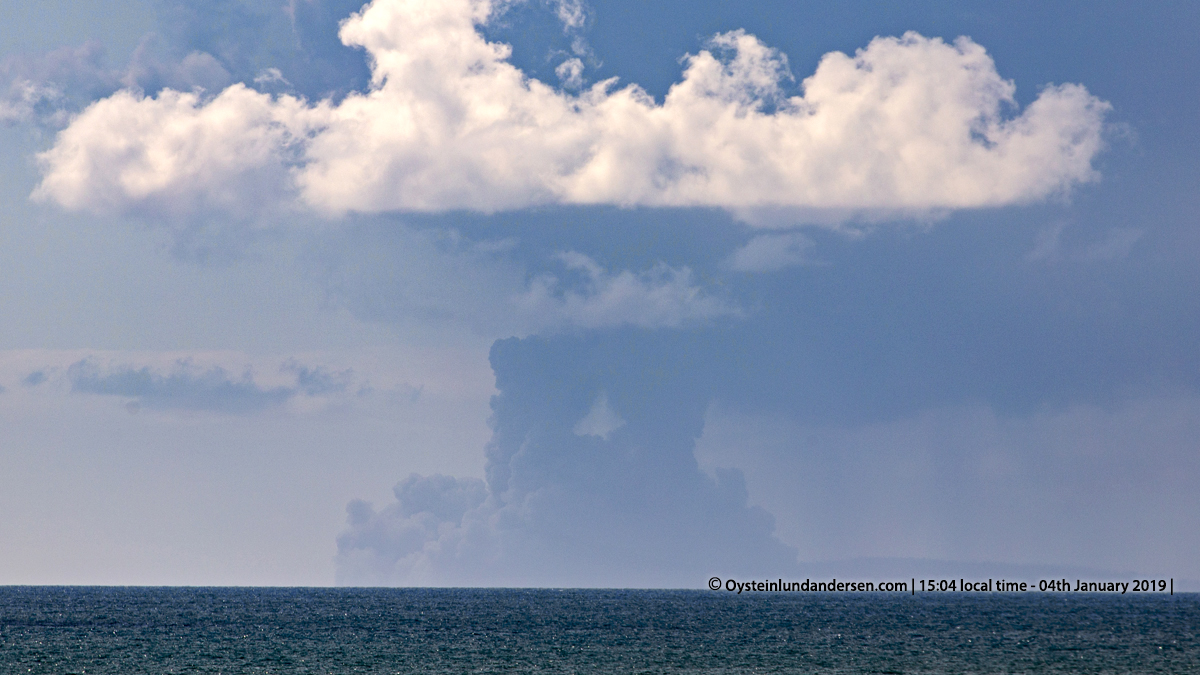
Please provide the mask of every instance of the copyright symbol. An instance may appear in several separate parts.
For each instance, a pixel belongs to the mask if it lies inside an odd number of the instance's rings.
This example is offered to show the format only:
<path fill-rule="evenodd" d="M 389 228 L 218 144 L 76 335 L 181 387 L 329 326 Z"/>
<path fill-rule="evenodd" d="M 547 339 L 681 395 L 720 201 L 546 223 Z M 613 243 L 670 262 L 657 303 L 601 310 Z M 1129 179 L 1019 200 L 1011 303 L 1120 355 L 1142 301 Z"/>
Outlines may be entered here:
<path fill-rule="evenodd" d="M 718 577 L 712 577 L 709 581 L 709 588 L 715 591 L 721 589 L 722 584 L 722 580 Z"/>

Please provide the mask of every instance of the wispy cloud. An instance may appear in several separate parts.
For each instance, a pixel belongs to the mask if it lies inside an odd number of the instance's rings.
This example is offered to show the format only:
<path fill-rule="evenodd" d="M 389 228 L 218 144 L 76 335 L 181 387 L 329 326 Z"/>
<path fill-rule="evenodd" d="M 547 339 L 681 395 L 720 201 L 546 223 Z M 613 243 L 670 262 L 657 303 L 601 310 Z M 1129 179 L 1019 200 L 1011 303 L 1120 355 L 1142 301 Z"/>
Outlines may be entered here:
<path fill-rule="evenodd" d="M 739 210 L 782 207 L 831 212 L 913 213 L 1029 202 L 1096 178 L 1091 162 L 1102 147 L 1101 132 L 1107 105 L 1078 85 L 1050 86 L 1014 117 L 1014 84 L 1001 78 L 985 49 L 964 37 L 951 43 L 910 33 L 898 38 L 878 38 L 852 56 L 830 52 L 803 84 L 803 96 L 784 96 L 783 85 L 791 76 L 784 56 L 741 30 L 717 35 L 706 50 L 686 58 L 683 76 L 659 105 L 635 84 L 618 89 L 611 79 L 576 95 L 529 78 L 509 62 L 509 46 L 487 42 L 479 30 L 496 14 L 490 0 L 375 0 L 341 25 L 342 42 L 366 50 L 373 65 L 371 90 L 313 105 L 289 96 L 273 97 L 236 84 L 212 99 L 168 90 L 150 98 L 126 90 L 98 102 L 81 114 L 42 157 L 43 179 L 35 195 L 69 208 L 175 217 L 200 209 L 256 213 L 266 201 L 296 203 L 321 213 L 512 209 L 539 204 L 705 205 Z M 575 5 L 561 2 L 563 21 L 575 22 Z M 567 85 L 578 82 L 570 66 L 561 73 Z"/>
<path fill-rule="evenodd" d="M 332 371 L 322 366 L 307 366 L 294 359 L 290 359 L 282 365 L 281 371 L 295 374 L 297 388 L 308 396 L 315 396 L 342 393 L 354 382 L 354 373 L 352 369 L 347 369 L 339 371 Z"/>
<path fill-rule="evenodd" d="M 688 268 L 676 269 L 661 263 L 641 273 L 625 270 L 614 273 L 603 268 L 589 257 L 576 252 L 565 252 L 559 257 L 567 271 L 580 275 L 582 284 L 573 285 L 563 278 L 545 275 L 534 280 L 526 292 L 515 298 L 516 304 L 536 322 L 550 328 L 573 326 L 596 328 L 629 325 L 648 328 L 669 327 L 740 314 L 736 307 L 696 285 Z"/>
<path fill-rule="evenodd" d="M 809 262 L 809 250 L 816 244 L 808 237 L 799 233 L 784 233 L 759 235 L 750 240 L 747 244 L 736 250 L 726 264 L 730 270 L 745 272 L 769 272 Z"/>
<path fill-rule="evenodd" d="M 120 396 L 135 399 L 140 406 L 152 409 L 177 409 L 232 413 L 251 413 L 280 405 L 296 394 L 296 388 L 284 387 L 264 388 L 255 383 L 249 371 L 237 378 L 218 366 L 199 370 L 186 361 L 177 362 L 175 369 L 165 374 L 157 372 L 149 367 L 135 368 L 131 366 L 103 369 L 93 361 L 85 359 L 70 366 L 66 371 L 72 390 L 79 393 Z"/>
<path fill-rule="evenodd" d="M 68 122 L 71 114 L 77 112 L 97 98 L 110 95 L 121 87 L 120 74 L 106 66 L 105 50 L 99 42 L 91 41 L 77 47 L 62 48 L 38 57 L 28 56 L 11 57 L 0 61 L 0 123 L 13 123 L 34 122 L 52 127 L 65 126 Z"/>
<path fill-rule="evenodd" d="M 30 373 L 22 379 L 22 384 L 27 387 L 35 387 L 45 382 L 48 378 L 45 370 L 38 370 Z"/>
<path fill-rule="evenodd" d="M 314 402 L 326 397 L 344 394 L 357 381 L 352 369 L 334 370 L 318 365 L 306 365 L 293 358 L 286 360 L 279 369 L 280 374 L 290 376 L 291 382 L 267 384 L 258 381 L 249 366 L 239 376 L 218 365 L 198 365 L 190 359 L 178 359 L 168 368 L 151 365 L 105 364 L 91 356 L 73 363 L 65 369 L 65 381 L 73 393 L 129 398 L 130 409 L 169 410 L 184 410 L 234 414 L 252 414 L 279 407 L 297 398 Z M 35 387 L 50 379 L 44 369 L 33 372 L 22 381 L 27 387 Z"/>
<path fill-rule="evenodd" d="M 472 331 L 496 337 L 573 329 L 630 326 L 657 328 L 692 326 L 742 314 L 740 307 L 717 287 L 698 278 L 688 267 L 657 262 L 637 269 L 613 269 L 577 251 L 562 251 L 521 262 L 513 253 L 514 241 L 474 241 L 454 231 L 420 230 L 390 223 L 385 232 L 353 228 L 336 236 L 314 253 L 312 263 L 333 295 L 363 318 L 390 323 L 419 321 L 447 321 L 469 327 Z"/>
<path fill-rule="evenodd" d="M 1068 230 L 1068 222 L 1060 221 L 1044 228 L 1036 235 L 1033 249 L 1025 255 L 1026 261 L 1050 263 L 1066 260 L 1089 262 L 1101 262 L 1124 260 L 1145 234 L 1144 230 L 1139 228 L 1117 227 L 1109 228 L 1100 240 L 1085 244 L 1077 242 L 1064 243 L 1064 236 Z"/>

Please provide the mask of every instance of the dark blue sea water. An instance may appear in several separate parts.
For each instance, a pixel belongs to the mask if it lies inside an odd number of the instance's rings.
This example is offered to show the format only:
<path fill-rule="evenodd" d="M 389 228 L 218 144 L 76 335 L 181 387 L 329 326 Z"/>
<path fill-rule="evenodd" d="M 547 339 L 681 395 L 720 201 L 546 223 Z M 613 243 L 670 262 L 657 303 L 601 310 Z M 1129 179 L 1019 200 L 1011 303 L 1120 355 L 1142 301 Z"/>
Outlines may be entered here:
<path fill-rule="evenodd" d="M 744 595 L 704 591 L 148 588 L 0 587 L 0 673 L 25 673 L 541 673 L 1200 673 L 1200 596 L 996 595 L 768 594 Z"/>

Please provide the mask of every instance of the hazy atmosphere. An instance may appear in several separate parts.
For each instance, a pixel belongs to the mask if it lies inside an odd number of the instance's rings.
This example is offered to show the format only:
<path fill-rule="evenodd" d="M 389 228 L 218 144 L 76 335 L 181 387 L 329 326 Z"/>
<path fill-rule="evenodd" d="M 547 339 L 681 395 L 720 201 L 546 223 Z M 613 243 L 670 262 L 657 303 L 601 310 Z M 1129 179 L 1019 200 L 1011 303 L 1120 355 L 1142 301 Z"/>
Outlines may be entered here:
<path fill-rule="evenodd" d="M 702 587 L 707 578 L 1067 573 L 1200 580 L 1200 80 L 1200 5 L 1182 2 L 918 2 L 899 4 L 700 0 L 271 0 L 0 0 L 0 584 L 288 585 Z"/>

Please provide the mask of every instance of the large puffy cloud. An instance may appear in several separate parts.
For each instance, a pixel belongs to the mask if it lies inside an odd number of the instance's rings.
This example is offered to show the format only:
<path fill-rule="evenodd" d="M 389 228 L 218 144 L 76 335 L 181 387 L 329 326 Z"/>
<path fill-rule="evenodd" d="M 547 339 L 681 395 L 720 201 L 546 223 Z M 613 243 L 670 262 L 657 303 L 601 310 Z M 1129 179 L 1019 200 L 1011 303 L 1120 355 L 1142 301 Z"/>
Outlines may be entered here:
<path fill-rule="evenodd" d="M 142 212 L 181 217 L 212 209 L 256 213 L 264 205 L 260 196 L 276 192 L 289 181 L 284 164 L 288 151 L 307 133 L 306 121 L 324 108 L 309 109 L 294 97 L 273 98 L 237 84 L 202 105 L 199 94 L 165 90 L 153 99 L 124 90 L 90 107 L 61 132 L 55 146 L 40 158 L 48 170 L 34 196 L 51 197 L 67 208 Z"/>
<path fill-rule="evenodd" d="M 492 400 L 494 434 L 487 448 L 486 480 L 440 476 L 411 476 L 395 487 L 396 501 L 378 510 L 361 500 L 349 504 L 349 526 L 338 541 L 338 582 L 353 585 L 442 585 L 695 587 L 711 576 L 792 574 L 797 569 L 795 551 L 772 537 L 773 519 L 767 512 L 747 505 L 748 494 L 740 471 L 701 472 L 692 451 L 702 427 L 710 389 L 700 381 L 698 345 L 680 333 L 625 330 L 597 337 L 507 339 L 493 344 L 491 359 L 500 393 Z"/>
<path fill-rule="evenodd" d="M 470 209 L 490 211 L 553 203 L 724 207 L 743 210 L 785 208 L 828 213 L 912 213 L 1019 203 L 1045 197 L 1096 177 L 1091 162 L 1100 148 L 1105 104 L 1077 85 L 1050 86 L 1017 116 L 1013 84 L 1001 78 L 984 48 L 963 37 L 951 44 L 909 33 L 900 38 L 877 38 L 853 56 L 831 52 L 802 84 L 803 96 L 785 95 L 790 76 L 785 57 L 740 30 L 715 36 L 709 49 L 687 58 L 683 77 L 659 103 L 637 86 L 605 81 L 575 95 L 530 78 L 508 61 L 509 47 L 487 42 L 480 32 L 498 8 L 487 0 L 375 0 L 342 24 L 341 40 L 366 51 L 373 65 L 370 90 L 313 106 L 289 97 L 267 97 L 236 84 L 211 100 L 167 90 L 150 98 L 124 92 L 98 102 L 79 115 L 42 158 L 44 177 L 37 194 L 69 208 L 174 214 L 203 207 L 236 211 L 274 199 L 295 200 L 319 212 Z"/>

